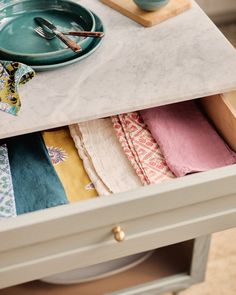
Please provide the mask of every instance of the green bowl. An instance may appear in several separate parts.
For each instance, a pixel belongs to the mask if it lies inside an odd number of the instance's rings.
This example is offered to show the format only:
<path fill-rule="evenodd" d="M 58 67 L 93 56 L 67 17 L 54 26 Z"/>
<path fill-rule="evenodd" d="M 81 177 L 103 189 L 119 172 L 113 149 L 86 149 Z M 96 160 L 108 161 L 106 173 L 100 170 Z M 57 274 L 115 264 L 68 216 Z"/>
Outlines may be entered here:
<path fill-rule="evenodd" d="M 25 0 L 21 1 L 11 0 L 4 5 L 0 7 L 0 42 L 1 46 L 0 51 L 2 57 L 33 65 L 47 64 L 51 64 L 71 59 L 81 55 L 84 50 L 90 45 L 94 38 L 73 37 L 71 35 L 70 38 L 77 42 L 82 48 L 82 53 L 75 53 L 70 49 L 56 37 L 51 40 L 48 40 L 38 35 L 33 29 L 38 26 L 34 21 L 34 17 L 42 17 L 47 19 L 57 26 L 62 31 L 67 31 L 72 30 L 77 31 L 82 30 L 91 31 L 95 31 L 95 22 L 94 15 L 86 8 L 74 2 L 66 0 Z"/>
<path fill-rule="evenodd" d="M 140 8 L 146 11 L 153 11 L 157 10 L 162 7 L 168 4 L 170 0 L 133 0 L 139 8 Z"/>

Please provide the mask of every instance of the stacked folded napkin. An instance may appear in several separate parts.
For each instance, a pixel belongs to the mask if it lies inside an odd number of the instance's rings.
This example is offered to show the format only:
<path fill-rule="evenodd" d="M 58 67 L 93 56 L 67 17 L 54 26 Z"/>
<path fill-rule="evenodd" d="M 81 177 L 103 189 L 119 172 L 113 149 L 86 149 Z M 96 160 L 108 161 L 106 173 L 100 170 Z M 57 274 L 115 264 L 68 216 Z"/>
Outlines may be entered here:
<path fill-rule="evenodd" d="M 235 154 L 222 139 L 208 121 L 195 102 L 196 101 L 185 101 L 187 102 L 178 103 L 154 108 L 146 110 L 140 112 L 142 117 L 162 151 L 168 165 L 172 172 L 177 176 L 183 176 L 190 173 L 204 171 L 232 164 L 236 162 L 236 158 Z"/>
<path fill-rule="evenodd" d="M 29 66 L 16 62 L 2 61 L 0 63 L 0 110 L 7 112 L 11 114 L 16 115 L 20 108 L 21 104 L 19 96 L 18 89 L 19 85 L 26 83 L 29 80 L 36 74 Z"/>
<path fill-rule="evenodd" d="M 74 125 L 70 126 L 71 134 L 74 140 L 84 164 L 86 170 L 96 188 L 99 195 L 106 195 L 112 193 L 117 193 L 130 190 L 138 187 L 142 185 L 134 170 L 128 161 L 123 151 L 117 138 L 110 118 L 100 119 Z"/>
<path fill-rule="evenodd" d="M 137 174 L 140 178 L 143 184 L 152 184 L 156 183 L 161 182 L 167 179 L 173 178 L 174 176 L 168 167 L 165 160 L 160 148 L 154 139 L 138 112 L 133 112 L 131 113 L 123 114 L 112 117 L 113 126 L 115 130 L 124 152 L 128 158 Z"/>
<path fill-rule="evenodd" d="M 94 166 L 93 165 L 92 160 L 85 148 L 83 141 L 82 135 L 78 124 L 75 124 L 70 126 L 70 132 L 73 139 L 79 155 L 83 162 L 84 169 L 85 169 L 95 188 L 99 195 L 107 195 L 111 194 L 111 192 L 107 186 L 104 183 L 97 173 Z"/>
<path fill-rule="evenodd" d="M 68 201 L 63 187 L 52 164 L 42 137 L 40 133 L 35 133 L 11 138 L 6 140 L 13 182 L 14 191 L 16 203 L 17 215 L 29 212 L 60 205 L 68 203 Z"/>
<path fill-rule="evenodd" d="M 67 197 L 70 202 L 74 202 L 93 198 L 97 196 L 97 193 L 93 184 L 89 178 L 84 168 L 83 163 L 78 153 L 73 140 L 67 127 L 66 127 L 53 130 L 45 131 L 42 134 L 50 156 L 53 165 L 64 187 Z"/>
<path fill-rule="evenodd" d="M 16 216 L 16 207 L 12 181 L 10 166 L 8 157 L 8 153 L 6 144 L 2 144 L 1 146 L 0 144 L 0 219 L 3 218 Z"/>

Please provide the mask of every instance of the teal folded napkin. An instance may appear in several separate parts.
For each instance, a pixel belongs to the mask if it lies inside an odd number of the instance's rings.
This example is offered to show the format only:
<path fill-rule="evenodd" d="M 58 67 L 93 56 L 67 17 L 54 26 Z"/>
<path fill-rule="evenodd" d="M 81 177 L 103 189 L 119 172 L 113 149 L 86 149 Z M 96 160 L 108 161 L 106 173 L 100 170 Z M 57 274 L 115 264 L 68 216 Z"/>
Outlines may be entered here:
<path fill-rule="evenodd" d="M 8 156 L 7 146 L 4 144 L 0 144 L 0 219 L 10 217 L 16 216 L 16 207 L 12 181 L 11 173 Z"/>
<path fill-rule="evenodd" d="M 21 105 L 18 89 L 20 84 L 24 84 L 28 81 L 33 77 L 34 77 L 35 73 L 32 68 L 28 66 L 21 63 L 16 62 L 4 61 L 0 61 L 0 110 L 7 112 L 11 114 L 16 115 L 20 109 Z"/>
<path fill-rule="evenodd" d="M 6 141 L 8 149 L 9 160 L 11 169 L 16 203 L 17 215 L 42 209 L 56 206 L 68 203 L 68 200 L 62 184 L 59 179 L 49 157 L 48 152 L 44 143 L 41 133 L 32 133 L 7 139 Z"/>

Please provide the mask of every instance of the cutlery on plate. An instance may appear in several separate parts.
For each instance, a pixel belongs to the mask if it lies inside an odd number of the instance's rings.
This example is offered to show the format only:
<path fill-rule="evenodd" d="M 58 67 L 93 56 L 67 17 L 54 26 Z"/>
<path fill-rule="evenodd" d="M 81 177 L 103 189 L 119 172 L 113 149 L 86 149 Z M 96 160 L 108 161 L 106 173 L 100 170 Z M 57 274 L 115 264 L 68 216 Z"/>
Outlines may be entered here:
<path fill-rule="evenodd" d="M 57 37 L 63 42 L 71 49 L 75 52 L 79 52 L 83 50 L 82 49 L 81 46 L 74 41 L 69 38 L 63 34 L 63 33 L 58 30 L 56 26 L 49 21 L 45 19 L 40 17 L 33 18 L 36 22 L 37 23 L 44 26 L 49 29 L 52 33 L 54 33 L 56 37 Z"/>
<path fill-rule="evenodd" d="M 66 35 L 78 36 L 85 37 L 89 37 L 100 38 L 104 37 L 104 32 L 98 32 L 82 31 L 70 31 L 68 32 L 62 32 Z"/>
<path fill-rule="evenodd" d="M 68 32 L 63 32 L 64 35 L 78 36 L 83 37 L 89 37 L 100 38 L 104 37 L 104 32 L 99 32 L 81 31 L 70 31 Z M 51 39 L 52 39 L 57 36 L 52 32 L 46 31 L 42 26 L 38 26 L 33 30 L 43 37 L 50 40 Z"/>

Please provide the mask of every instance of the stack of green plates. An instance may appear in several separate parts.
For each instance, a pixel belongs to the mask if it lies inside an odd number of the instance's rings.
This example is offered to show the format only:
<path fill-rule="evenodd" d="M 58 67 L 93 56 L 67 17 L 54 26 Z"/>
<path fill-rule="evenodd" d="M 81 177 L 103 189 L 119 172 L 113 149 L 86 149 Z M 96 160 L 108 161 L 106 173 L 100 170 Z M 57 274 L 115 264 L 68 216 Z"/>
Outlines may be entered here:
<path fill-rule="evenodd" d="M 36 70 L 40 71 L 53 69 L 77 62 L 86 57 L 95 51 L 101 43 L 102 39 L 75 37 L 70 37 L 80 44 L 83 50 L 79 53 L 75 53 L 70 49 L 56 37 L 51 40 L 48 40 L 38 35 L 34 30 L 37 26 L 34 20 L 35 17 L 42 17 L 50 21 L 62 31 L 104 31 L 102 21 L 93 13 L 84 7 L 76 3 L 65 0 L 42 0 L 38 1 L 32 0 L 17 1 L 11 0 L 0 7 L 0 60 L 9 60 L 22 62 L 31 66 Z"/>

